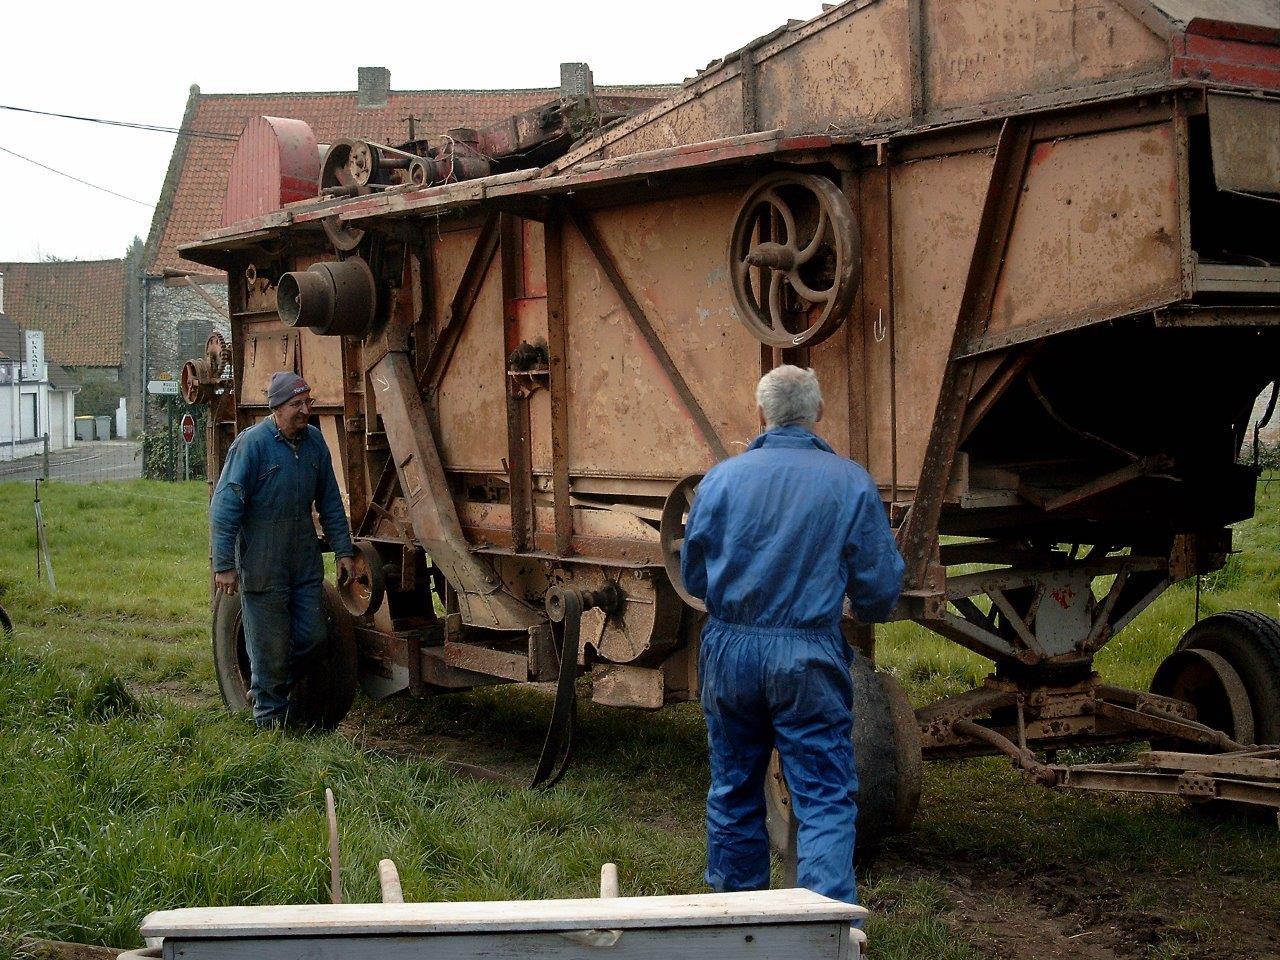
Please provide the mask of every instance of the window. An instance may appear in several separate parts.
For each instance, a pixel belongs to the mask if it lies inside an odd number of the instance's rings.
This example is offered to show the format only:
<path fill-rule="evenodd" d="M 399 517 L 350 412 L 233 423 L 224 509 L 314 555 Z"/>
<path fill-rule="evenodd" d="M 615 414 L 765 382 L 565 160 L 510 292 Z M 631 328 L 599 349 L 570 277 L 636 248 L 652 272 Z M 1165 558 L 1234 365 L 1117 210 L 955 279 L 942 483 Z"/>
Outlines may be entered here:
<path fill-rule="evenodd" d="M 203 355 L 206 342 L 213 330 L 213 324 L 207 320 L 195 319 L 188 319 L 181 323 L 179 329 L 179 354 L 178 359 L 180 363 Z"/>
<path fill-rule="evenodd" d="M 37 406 L 38 398 L 37 393 L 21 393 L 20 400 L 20 440 L 32 440 L 37 437 L 38 419 Z"/>

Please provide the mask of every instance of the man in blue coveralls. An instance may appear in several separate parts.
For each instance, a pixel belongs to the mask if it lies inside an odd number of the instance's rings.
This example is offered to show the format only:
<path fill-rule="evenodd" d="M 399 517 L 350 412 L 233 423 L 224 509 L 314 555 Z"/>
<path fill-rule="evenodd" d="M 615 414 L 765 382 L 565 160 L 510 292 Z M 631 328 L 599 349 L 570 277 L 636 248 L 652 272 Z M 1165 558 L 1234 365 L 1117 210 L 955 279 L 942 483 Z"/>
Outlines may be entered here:
<path fill-rule="evenodd" d="M 354 575 L 352 542 L 329 452 L 319 429 L 309 424 L 311 405 L 310 386 L 296 373 L 284 371 L 272 375 L 267 396 L 272 415 L 238 435 L 231 445 L 211 502 L 215 588 L 231 596 L 242 590 L 241 611 L 251 668 L 250 698 L 258 727 L 283 727 L 288 717 L 291 693 L 306 672 L 309 660 L 322 646 L 328 633 L 323 606 L 323 560 L 311 513 L 314 502 L 326 536 L 338 560 L 340 582 Z"/>
<path fill-rule="evenodd" d="M 719 892 L 768 888 L 769 858 L 763 787 L 770 752 L 778 748 L 797 821 L 797 883 L 842 902 L 857 902 L 853 862 L 858 783 L 852 743 L 852 687 L 849 650 L 839 629 L 845 595 L 860 622 L 882 622 L 897 604 L 904 567 L 875 484 L 862 467 L 838 455 L 813 430 L 823 411 L 819 385 L 812 370 L 782 365 L 761 378 L 756 394 L 763 431 L 742 454 L 715 465 L 701 482 L 687 522 L 681 561 L 682 578 L 689 593 L 705 599 L 709 617 L 701 637 L 700 684 L 710 750 L 711 784 L 707 801 L 708 883 Z"/>

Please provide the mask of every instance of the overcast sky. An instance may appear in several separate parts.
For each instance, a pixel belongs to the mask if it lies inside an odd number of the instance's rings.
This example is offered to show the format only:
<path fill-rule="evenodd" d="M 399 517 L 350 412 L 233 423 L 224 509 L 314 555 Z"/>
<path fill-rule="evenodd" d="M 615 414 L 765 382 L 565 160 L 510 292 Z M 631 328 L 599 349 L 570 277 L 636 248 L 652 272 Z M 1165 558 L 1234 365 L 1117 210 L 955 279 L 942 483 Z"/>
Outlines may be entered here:
<path fill-rule="evenodd" d="M 575 0 L 380 4 L 278 3 L 59 3 L 40 1 L 5 5 L 4 54 L 0 59 L 0 105 L 178 127 L 192 82 L 207 93 L 354 90 L 357 66 L 388 66 L 394 89 L 557 87 L 561 61 L 587 61 L 598 84 L 678 82 L 709 62 L 791 19 L 807 19 L 821 11 L 818 0 L 644 0 L 632 4 Z M 145 239 L 175 139 L 172 135 L 0 111 L 0 260 L 91 259 L 121 257 L 133 235 Z M 118 198 L 51 173 L 3 151 L 11 151 L 143 203 Z"/>

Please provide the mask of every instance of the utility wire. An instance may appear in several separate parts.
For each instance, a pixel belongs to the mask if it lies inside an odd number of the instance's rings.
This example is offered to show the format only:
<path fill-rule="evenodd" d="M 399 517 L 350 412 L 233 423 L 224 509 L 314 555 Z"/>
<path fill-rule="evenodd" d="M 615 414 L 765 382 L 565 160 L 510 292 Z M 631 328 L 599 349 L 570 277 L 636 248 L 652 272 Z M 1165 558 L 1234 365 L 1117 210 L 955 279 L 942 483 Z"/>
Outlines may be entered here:
<path fill-rule="evenodd" d="M 92 188 L 131 202 L 148 207 L 154 207 L 155 205 L 125 195 L 82 179 L 60 170 L 54 168 L 4 147 L 0 145 L 0 151 L 32 164 L 45 170 Z"/>
<path fill-rule="evenodd" d="M 239 139 L 237 134 L 221 132 L 195 130 L 159 125 L 111 120 L 52 112 L 16 106 L 0 104 L 0 109 L 30 114 L 82 121 L 133 129 L 172 134 L 182 136 L 230 141 L 235 141 Z"/>

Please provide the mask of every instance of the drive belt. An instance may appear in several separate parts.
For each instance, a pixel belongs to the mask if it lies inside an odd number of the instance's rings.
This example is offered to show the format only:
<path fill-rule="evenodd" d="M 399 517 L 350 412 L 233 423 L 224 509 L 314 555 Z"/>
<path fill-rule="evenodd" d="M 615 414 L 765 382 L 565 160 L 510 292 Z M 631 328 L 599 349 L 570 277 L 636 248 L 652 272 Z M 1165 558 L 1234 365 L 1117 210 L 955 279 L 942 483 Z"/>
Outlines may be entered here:
<path fill-rule="evenodd" d="M 547 593 L 546 609 L 553 626 L 553 636 L 558 633 L 560 641 L 558 645 L 559 665 L 557 684 L 551 719 L 534 776 L 530 788 L 553 787 L 566 773 L 572 758 L 576 707 L 575 686 L 578 674 L 578 656 L 580 645 L 581 616 L 584 610 L 599 607 L 608 613 L 617 607 L 622 595 L 615 585 L 609 584 L 599 591 L 581 591 L 570 588 L 554 588 Z"/>
<path fill-rule="evenodd" d="M 582 599 L 576 590 L 552 591 L 560 595 L 553 607 L 552 595 L 548 595 L 547 606 L 553 625 L 553 635 L 558 633 L 560 641 L 558 645 L 559 668 L 551 721 L 545 737 L 537 768 L 530 786 L 534 788 L 554 786 L 566 773 L 572 758 L 574 725 L 576 718 L 576 700 L 575 691 L 582 608 Z"/>

